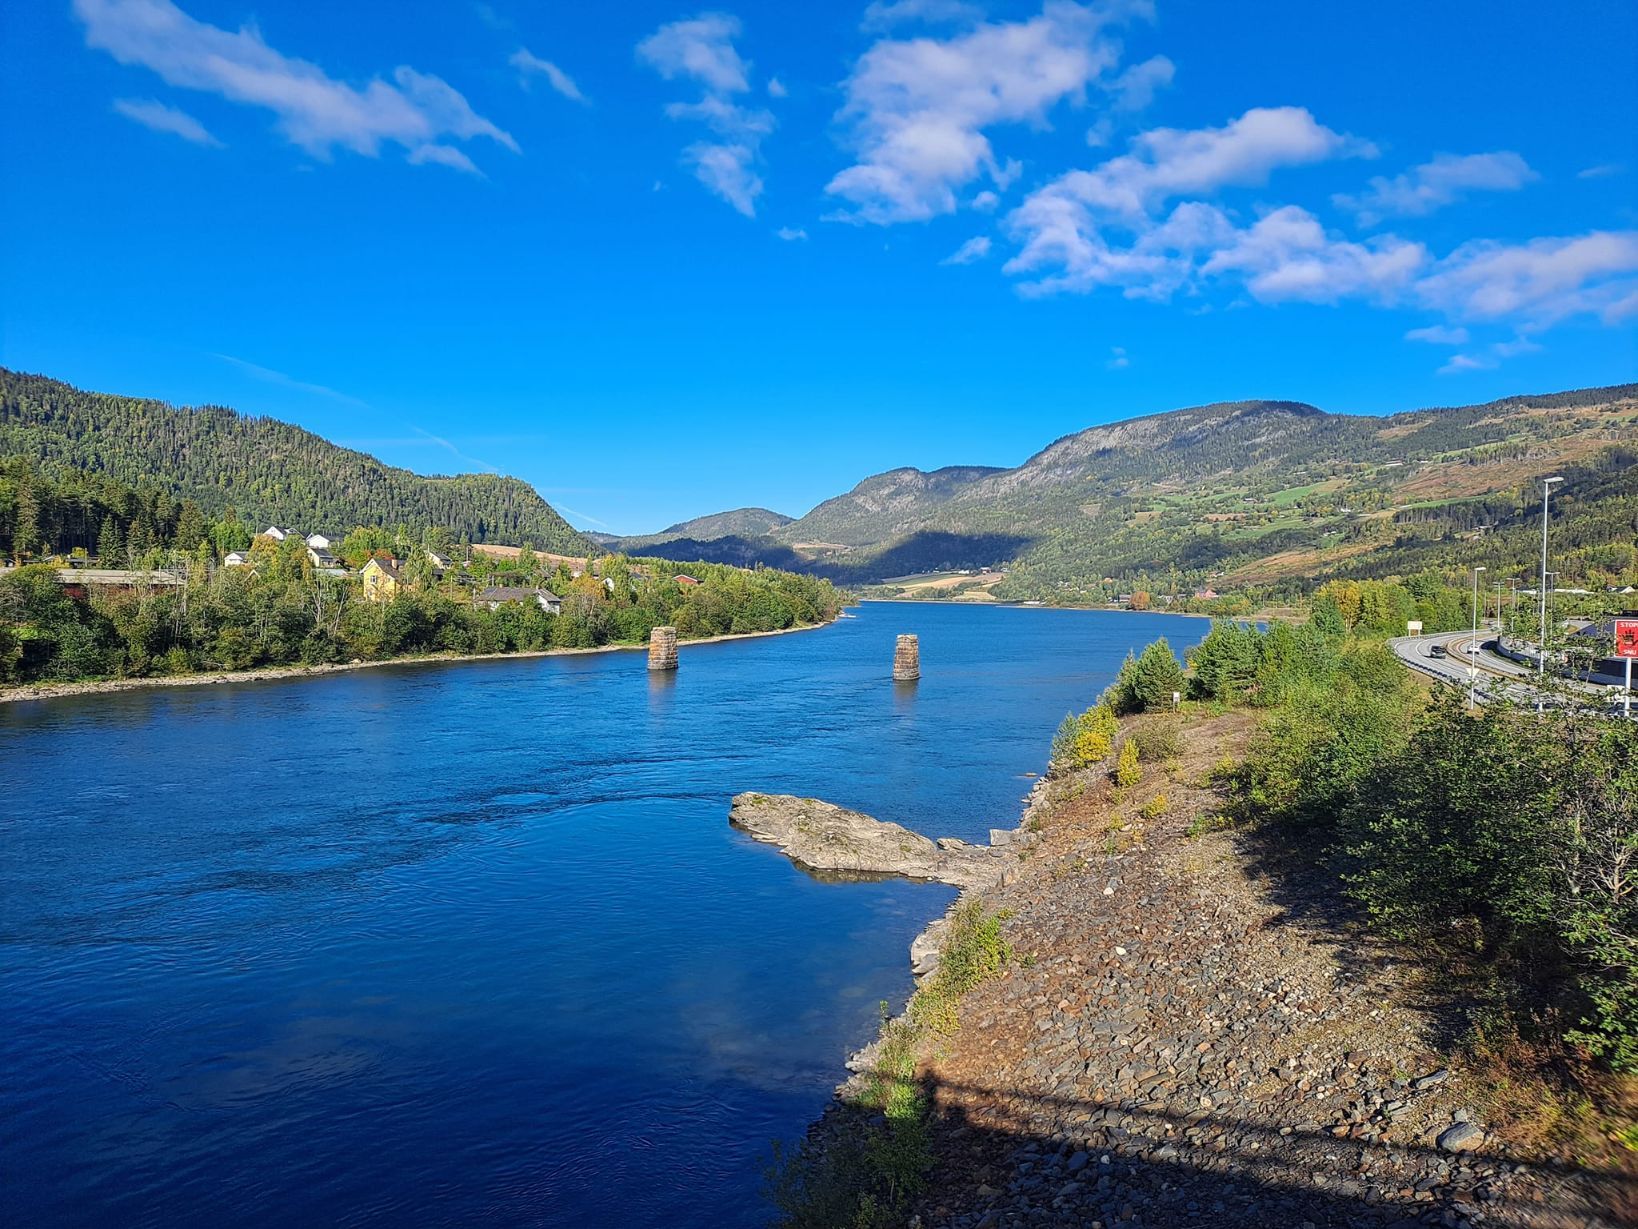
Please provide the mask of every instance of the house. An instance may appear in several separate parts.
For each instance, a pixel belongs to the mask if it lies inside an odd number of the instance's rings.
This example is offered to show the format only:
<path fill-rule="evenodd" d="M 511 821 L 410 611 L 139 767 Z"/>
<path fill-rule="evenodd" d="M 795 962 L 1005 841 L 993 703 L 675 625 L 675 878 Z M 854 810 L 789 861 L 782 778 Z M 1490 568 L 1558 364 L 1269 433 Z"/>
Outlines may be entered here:
<path fill-rule="evenodd" d="M 247 548 L 238 549 L 227 552 L 223 559 L 224 566 L 233 567 L 239 567 L 248 566 L 251 561 L 251 551 Z"/>
<path fill-rule="evenodd" d="M 360 571 L 365 599 L 376 602 L 390 602 L 404 584 L 399 562 L 393 558 L 371 557 Z"/>
<path fill-rule="evenodd" d="M 697 586 L 702 582 L 697 579 L 685 574 L 679 574 L 673 578 L 676 584 L 680 587 L 687 588 Z"/>
<path fill-rule="evenodd" d="M 334 569 L 340 567 L 340 562 L 336 556 L 326 549 L 309 544 L 307 550 L 308 556 L 315 567 L 322 569 Z"/>
<path fill-rule="evenodd" d="M 316 532 L 305 537 L 305 544 L 310 548 L 325 551 L 331 551 L 340 544 L 342 540 L 340 536 L 333 536 Z"/>
<path fill-rule="evenodd" d="M 474 598 L 475 604 L 485 605 L 491 611 L 508 602 L 525 602 L 534 601 L 544 612 L 556 615 L 562 612 L 562 599 L 546 589 L 512 586 L 490 586 L 477 593 Z"/>
<path fill-rule="evenodd" d="M 429 550 L 426 553 L 435 570 L 441 573 L 449 568 L 450 564 L 448 558 L 437 552 Z"/>
<path fill-rule="evenodd" d="M 277 542 L 284 542 L 288 537 L 299 536 L 293 531 L 282 529 L 276 525 L 271 525 L 255 536 L 268 538 Z"/>

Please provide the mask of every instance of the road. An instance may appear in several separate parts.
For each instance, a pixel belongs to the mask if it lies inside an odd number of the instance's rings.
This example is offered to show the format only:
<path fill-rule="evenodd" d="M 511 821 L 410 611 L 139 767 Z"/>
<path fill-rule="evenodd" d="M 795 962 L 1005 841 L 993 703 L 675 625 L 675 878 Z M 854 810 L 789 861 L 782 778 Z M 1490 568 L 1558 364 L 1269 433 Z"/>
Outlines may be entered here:
<path fill-rule="evenodd" d="M 1437 680 L 1472 689 L 1478 703 L 1504 699 L 1533 706 L 1544 698 L 1535 685 L 1535 672 L 1528 667 L 1500 656 L 1482 646 L 1495 640 L 1492 632 L 1463 631 L 1396 638 L 1388 642 L 1390 649 L 1411 668 Z M 1619 702 L 1621 690 L 1581 681 L 1554 678 L 1544 700 L 1550 704 L 1561 703 L 1566 687 L 1602 702 Z M 1476 641 L 1481 647 L 1478 653 L 1467 653 L 1467 647 Z M 1435 645 L 1445 650 L 1442 656 L 1433 652 Z"/>

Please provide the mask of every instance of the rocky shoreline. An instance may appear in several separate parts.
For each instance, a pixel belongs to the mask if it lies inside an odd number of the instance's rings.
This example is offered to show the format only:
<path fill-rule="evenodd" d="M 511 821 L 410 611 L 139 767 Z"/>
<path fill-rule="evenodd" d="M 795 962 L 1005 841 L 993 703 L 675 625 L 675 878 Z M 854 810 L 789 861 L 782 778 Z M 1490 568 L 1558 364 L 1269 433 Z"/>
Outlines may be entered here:
<path fill-rule="evenodd" d="M 479 654 L 442 653 L 343 663 L 262 667 L 238 671 L 207 671 L 193 674 L 55 683 L 32 683 L 0 688 L 0 704 L 162 687 L 182 687 L 306 678 L 365 669 L 550 657 L 622 652 L 647 652 L 645 644 L 611 644 L 588 648 L 567 648 Z M 768 631 L 722 635 L 681 641 L 682 647 L 782 635 L 819 629 L 831 625 L 827 622 Z"/>
<path fill-rule="evenodd" d="M 1043 1225 L 1130 1229 L 1140 1226 L 1520 1226 L 1586 1229 L 1638 1222 L 1633 1169 L 1581 1168 L 1559 1161 L 1488 1076 L 1464 1063 L 1451 1001 L 1407 955 L 1369 936 L 1311 865 L 1287 864 L 1248 834 L 1207 823 L 1221 804 L 1211 769 L 1224 756 L 1240 757 L 1250 736 L 1251 717 L 1233 713 L 1191 720 L 1181 760 L 1147 767 L 1142 785 L 1116 792 L 1101 769 L 1035 784 L 1016 829 L 991 833 L 991 877 L 965 886 L 960 900 L 911 947 L 918 976 L 936 967 L 942 937 L 963 900 L 1000 914 L 1016 957 L 1006 970 L 960 1000 L 958 1029 L 922 1047 L 914 1075 L 928 1102 L 932 1174 L 902 1222 L 919 1229 L 987 1229 Z M 857 1153 L 882 1123 L 856 1107 L 882 1055 L 880 1040 L 853 1055 L 833 1105 L 809 1133 L 809 1148 Z"/>

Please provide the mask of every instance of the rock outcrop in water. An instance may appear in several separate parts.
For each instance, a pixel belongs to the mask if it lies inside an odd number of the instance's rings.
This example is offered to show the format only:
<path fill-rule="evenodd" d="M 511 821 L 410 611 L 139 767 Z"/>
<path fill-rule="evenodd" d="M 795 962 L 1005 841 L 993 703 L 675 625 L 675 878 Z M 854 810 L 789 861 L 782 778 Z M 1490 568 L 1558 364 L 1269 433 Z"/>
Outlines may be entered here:
<path fill-rule="evenodd" d="M 794 863 L 812 872 L 865 875 L 893 875 L 940 882 L 963 888 L 984 886 L 1000 876 L 1001 867 L 988 847 L 971 845 L 949 837 L 936 842 L 891 822 L 882 821 L 817 799 L 744 792 L 733 799 L 729 823 L 760 841 L 778 846 Z"/>

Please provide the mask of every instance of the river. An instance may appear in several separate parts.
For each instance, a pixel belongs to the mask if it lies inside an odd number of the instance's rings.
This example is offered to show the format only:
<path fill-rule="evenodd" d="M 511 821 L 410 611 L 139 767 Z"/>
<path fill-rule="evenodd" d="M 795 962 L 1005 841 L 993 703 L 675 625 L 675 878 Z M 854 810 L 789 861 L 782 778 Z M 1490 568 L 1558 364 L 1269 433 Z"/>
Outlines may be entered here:
<path fill-rule="evenodd" d="M 1206 622 L 1167 615 L 868 603 L 832 627 L 788 636 L 685 647 L 677 675 L 650 678 L 638 653 L 386 667 L 309 679 L 103 694 L 0 706 L 0 1161 L 8 1221 L 21 1225 L 491 1225 L 753 1226 L 768 1220 L 759 1192 L 771 1140 L 796 1138 L 824 1106 L 848 1052 L 873 1036 L 882 999 L 897 1006 L 909 991 L 907 943 L 954 895 L 947 887 L 896 882 L 821 884 L 727 826 L 728 799 L 744 789 L 817 795 L 932 834 L 983 840 L 989 826 L 1011 827 L 1058 720 L 1095 699 L 1127 652 L 1163 634 L 1180 650 L 1206 633 Z M 919 633 L 924 678 L 913 686 L 890 682 L 894 635 Z"/>

